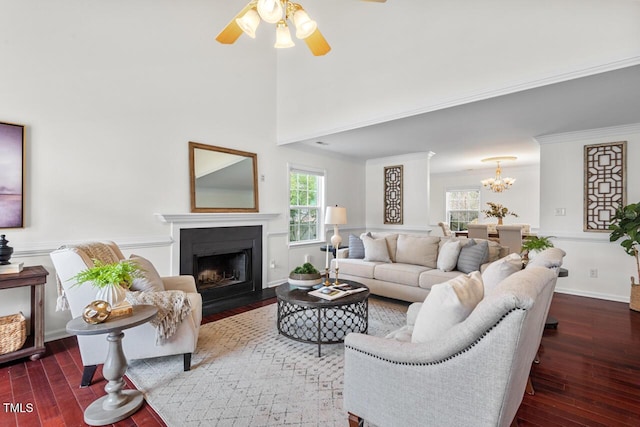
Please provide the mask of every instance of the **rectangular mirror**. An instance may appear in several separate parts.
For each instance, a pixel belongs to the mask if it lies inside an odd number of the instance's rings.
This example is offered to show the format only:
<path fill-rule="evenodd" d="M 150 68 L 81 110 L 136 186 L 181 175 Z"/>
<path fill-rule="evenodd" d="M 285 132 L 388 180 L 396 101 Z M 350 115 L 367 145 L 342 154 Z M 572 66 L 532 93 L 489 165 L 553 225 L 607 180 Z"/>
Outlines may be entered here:
<path fill-rule="evenodd" d="M 191 212 L 258 212 L 257 155 L 253 153 L 202 144 L 189 141 L 190 170 Z"/>

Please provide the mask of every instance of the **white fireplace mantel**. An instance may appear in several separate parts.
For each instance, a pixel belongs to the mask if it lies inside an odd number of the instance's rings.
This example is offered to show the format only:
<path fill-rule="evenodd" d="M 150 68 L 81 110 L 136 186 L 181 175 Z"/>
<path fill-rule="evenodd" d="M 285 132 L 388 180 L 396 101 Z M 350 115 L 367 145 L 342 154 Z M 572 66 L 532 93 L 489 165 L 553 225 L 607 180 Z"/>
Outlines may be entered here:
<path fill-rule="evenodd" d="M 281 214 L 277 213 L 194 213 L 172 214 L 166 214 L 156 213 L 155 216 L 161 221 L 166 223 L 177 224 L 202 223 L 231 222 L 242 222 L 246 221 L 250 222 L 261 221 L 265 221 L 277 218 Z"/>
<path fill-rule="evenodd" d="M 180 237 L 181 229 L 207 227 L 219 227 L 249 225 L 261 225 L 263 234 L 263 246 L 266 242 L 268 227 L 268 223 L 281 215 L 278 213 L 196 213 L 166 214 L 156 213 L 155 215 L 161 222 L 169 224 L 171 228 L 171 241 L 172 239 L 170 259 L 171 275 L 176 275 L 180 274 Z M 263 277 L 266 277 L 267 272 L 266 268 L 267 264 L 267 251 L 263 249 Z"/>

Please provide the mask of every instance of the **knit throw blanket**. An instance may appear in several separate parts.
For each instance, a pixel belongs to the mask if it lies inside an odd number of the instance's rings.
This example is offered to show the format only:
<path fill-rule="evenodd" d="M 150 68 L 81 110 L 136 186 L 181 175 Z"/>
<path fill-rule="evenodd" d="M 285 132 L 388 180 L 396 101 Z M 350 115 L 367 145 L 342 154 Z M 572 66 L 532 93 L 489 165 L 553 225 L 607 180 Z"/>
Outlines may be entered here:
<path fill-rule="evenodd" d="M 178 290 L 168 290 L 170 291 L 150 292 L 132 291 L 127 293 L 126 297 L 128 302 L 133 305 L 147 304 L 156 306 L 159 314 L 149 322 L 156 328 L 156 345 L 161 345 L 172 336 L 174 335 L 183 319 L 190 314 L 192 309 L 190 301 L 185 292 Z"/>
<path fill-rule="evenodd" d="M 67 249 L 76 252 L 85 259 L 85 263 L 90 262 L 97 259 L 103 263 L 108 264 L 119 262 L 120 260 L 117 255 L 109 245 L 99 242 L 89 242 L 84 244 L 68 245 L 63 245 L 58 249 Z M 69 306 L 62 283 L 57 274 L 56 273 L 57 289 L 58 295 L 56 305 L 56 311 L 62 311 L 69 310 Z"/>

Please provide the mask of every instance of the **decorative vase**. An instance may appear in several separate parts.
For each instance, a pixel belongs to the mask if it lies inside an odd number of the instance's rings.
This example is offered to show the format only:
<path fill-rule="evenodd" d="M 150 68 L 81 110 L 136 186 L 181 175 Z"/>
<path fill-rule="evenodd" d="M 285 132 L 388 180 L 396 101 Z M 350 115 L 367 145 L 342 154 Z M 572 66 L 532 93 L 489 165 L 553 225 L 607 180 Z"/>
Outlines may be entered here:
<path fill-rule="evenodd" d="M 502 217 L 498 217 L 498 225 L 503 225 L 503 219 Z"/>
<path fill-rule="evenodd" d="M 104 287 L 98 289 L 96 296 L 96 300 L 107 301 L 111 307 L 115 307 L 126 299 L 126 291 L 123 287 L 118 284 Z"/>
<path fill-rule="evenodd" d="M 7 245 L 8 241 L 6 239 L 4 234 L 0 235 L 0 265 L 6 265 L 11 263 L 9 261 L 13 252 L 13 248 Z"/>

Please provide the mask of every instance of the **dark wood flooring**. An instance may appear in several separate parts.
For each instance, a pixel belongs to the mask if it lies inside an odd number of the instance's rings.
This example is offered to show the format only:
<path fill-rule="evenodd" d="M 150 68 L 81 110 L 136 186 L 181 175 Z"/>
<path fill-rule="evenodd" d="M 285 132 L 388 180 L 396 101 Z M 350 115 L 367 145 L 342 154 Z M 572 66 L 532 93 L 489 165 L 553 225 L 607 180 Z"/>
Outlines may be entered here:
<path fill-rule="evenodd" d="M 532 375 L 535 396 L 526 395 L 517 415 L 519 426 L 640 426 L 640 313 L 628 310 L 628 304 L 557 294 L 554 298 L 550 312 L 560 322 L 557 330 L 545 330 L 540 353 L 540 364 L 533 366 Z M 80 356 L 74 337 L 48 342 L 46 356 L 37 361 L 17 361 L 0 366 L 0 426 L 57 426 L 83 426 L 83 410 L 95 399 L 104 394 L 104 383 L 100 368 L 96 373 L 93 385 L 83 389 L 78 388 L 82 370 Z M 142 409 L 131 417 L 114 425 L 119 427 L 160 426 L 165 425 L 151 407 L 145 403 Z M 213 321 L 275 302 L 274 298 L 258 303 L 205 317 L 204 323 Z M 30 413 L 28 403 L 34 408 Z"/>

